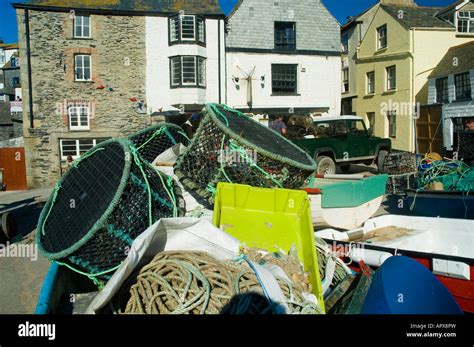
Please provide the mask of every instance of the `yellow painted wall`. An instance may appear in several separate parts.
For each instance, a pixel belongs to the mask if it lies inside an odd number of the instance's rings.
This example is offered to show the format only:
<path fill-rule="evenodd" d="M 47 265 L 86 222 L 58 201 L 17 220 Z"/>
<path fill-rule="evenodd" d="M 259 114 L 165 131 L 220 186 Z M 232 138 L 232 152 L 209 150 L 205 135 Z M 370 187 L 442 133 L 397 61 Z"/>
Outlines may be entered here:
<path fill-rule="evenodd" d="M 380 8 L 377 12 L 364 38 L 359 51 L 357 63 L 357 86 L 359 94 L 355 104 L 357 114 L 366 118 L 369 112 L 375 112 L 375 122 L 374 135 L 384 137 L 389 137 L 389 125 L 386 113 L 390 109 L 397 110 L 397 130 L 396 137 L 392 139 L 393 148 L 410 151 L 414 149 L 413 140 L 413 120 L 411 88 L 411 74 L 410 39 L 409 30 L 400 25 L 395 19 Z M 388 43 L 386 49 L 377 50 L 377 28 L 385 24 L 387 25 Z M 395 65 L 397 83 L 395 91 L 386 91 L 386 68 Z M 375 93 L 370 95 L 366 93 L 367 80 L 366 73 L 375 70 Z"/>
<path fill-rule="evenodd" d="M 428 92 L 428 76 L 441 60 L 450 48 L 473 40 L 473 37 L 456 37 L 455 29 L 449 30 L 442 30 L 412 29 L 412 38 L 414 43 L 415 91 L 416 102 L 423 104 L 427 104 L 428 100 L 427 96 Z"/>

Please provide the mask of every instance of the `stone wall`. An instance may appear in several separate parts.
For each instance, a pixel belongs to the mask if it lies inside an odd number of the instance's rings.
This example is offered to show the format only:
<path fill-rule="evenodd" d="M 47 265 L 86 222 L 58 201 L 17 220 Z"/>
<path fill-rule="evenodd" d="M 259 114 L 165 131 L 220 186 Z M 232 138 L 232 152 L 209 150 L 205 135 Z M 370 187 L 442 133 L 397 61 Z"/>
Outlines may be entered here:
<path fill-rule="evenodd" d="M 30 11 L 30 30 L 34 128 L 30 129 L 28 90 L 28 77 L 26 65 L 26 42 L 24 18 L 24 10 L 18 9 L 17 14 L 19 33 L 20 56 L 24 57 L 21 72 L 22 88 L 24 107 L 23 118 L 28 182 L 29 188 L 54 184 L 61 175 L 61 167 L 59 143 L 60 139 L 98 138 L 125 136 L 150 124 L 148 116 L 137 112 L 137 103 L 129 99 L 146 100 L 145 84 L 146 57 L 145 52 L 145 17 L 139 17 L 100 15 L 91 15 L 92 39 L 73 39 L 73 20 L 68 12 Z M 67 104 L 78 100 L 89 103 L 92 111 L 89 131 L 69 131 Z M 90 54 L 92 58 L 92 82 L 74 82 L 74 55 L 78 53 Z"/>

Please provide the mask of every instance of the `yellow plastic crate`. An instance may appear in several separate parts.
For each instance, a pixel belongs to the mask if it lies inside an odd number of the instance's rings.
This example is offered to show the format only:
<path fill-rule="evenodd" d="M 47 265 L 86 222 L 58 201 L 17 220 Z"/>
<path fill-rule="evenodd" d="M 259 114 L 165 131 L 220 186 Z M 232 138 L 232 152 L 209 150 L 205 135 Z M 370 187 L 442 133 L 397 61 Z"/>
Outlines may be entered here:
<path fill-rule="evenodd" d="M 293 244 L 297 249 L 299 258 L 302 262 L 305 270 L 309 276 L 313 291 L 324 311 L 324 303 L 312 222 L 310 203 L 306 192 L 296 190 L 257 188 L 251 186 L 225 183 L 218 183 L 215 201 L 213 224 L 248 246 L 264 249 L 274 253 L 279 247 L 288 253 Z"/>

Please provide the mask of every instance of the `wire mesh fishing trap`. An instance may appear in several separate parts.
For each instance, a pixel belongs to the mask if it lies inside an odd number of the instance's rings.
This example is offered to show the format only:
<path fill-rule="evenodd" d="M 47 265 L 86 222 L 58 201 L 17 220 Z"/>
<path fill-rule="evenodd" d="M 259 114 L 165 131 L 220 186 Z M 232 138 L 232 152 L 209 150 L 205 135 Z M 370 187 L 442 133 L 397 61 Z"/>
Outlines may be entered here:
<path fill-rule="evenodd" d="M 161 154 L 178 143 L 180 143 L 187 147 L 189 140 L 181 127 L 173 124 L 163 123 L 152 127 L 145 129 L 130 136 L 129 139 L 136 146 L 141 157 L 145 160 L 151 163 Z"/>
<path fill-rule="evenodd" d="M 84 154 L 59 181 L 40 215 L 36 237 L 41 253 L 51 260 L 55 260 L 93 279 L 98 278 L 107 279 L 125 258 L 134 239 L 160 218 L 179 216 L 183 216 L 185 209 L 181 191 L 172 178 L 161 173 L 143 159 L 130 141 L 121 139 L 105 141 Z"/>
<path fill-rule="evenodd" d="M 412 153 L 400 151 L 394 151 L 387 156 L 384 162 L 383 171 L 389 175 L 386 191 L 387 194 L 402 194 L 406 192 L 406 190 L 416 188 L 417 178 L 418 172 L 416 155 Z"/>
<path fill-rule="evenodd" d="M 178 160 L 175 166 L 175 173 L 186 188 L 205 204 L 213 205 L 213 197 L 218 182 L 225 182 L 247 184 L 255 187 L 299 189 L 306 179 L 316 170 L 316 163 L 308 154 L 279 134 L 255 121 L 241 112 L 220 104 L 207 104 L 205 108 L 205 115 L 198 130 L 186 151 Z"/>

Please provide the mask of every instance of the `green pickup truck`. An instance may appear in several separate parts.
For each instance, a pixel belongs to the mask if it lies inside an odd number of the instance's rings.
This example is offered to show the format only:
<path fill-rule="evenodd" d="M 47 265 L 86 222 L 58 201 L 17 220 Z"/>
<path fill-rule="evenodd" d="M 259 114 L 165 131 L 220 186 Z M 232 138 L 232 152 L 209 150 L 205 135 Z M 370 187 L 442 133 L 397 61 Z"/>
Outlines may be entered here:
<path fill-rule="evenodd" d="M 362 163 L 366 165 L 377 164 L 379 171 L 382 171 L 385 158 L 391 150 L 391 140 L 372 136 L 366 127 L 362 118 L 355 116 L 341 116 L 337 117 L 319 117 L 316 121 L 312 121 L 310 126 L 301 127 L 290 120 L 290 124 L 288 124 L 288 135 L 291 141 L 303 149 L 315 159 L 318 165 L 318 174 L 332 174 L 336 173 L 336 165 L 341 167 L 341 170 L 345 173 L 349 172 L 350 166 L 352 164 Z"/>

